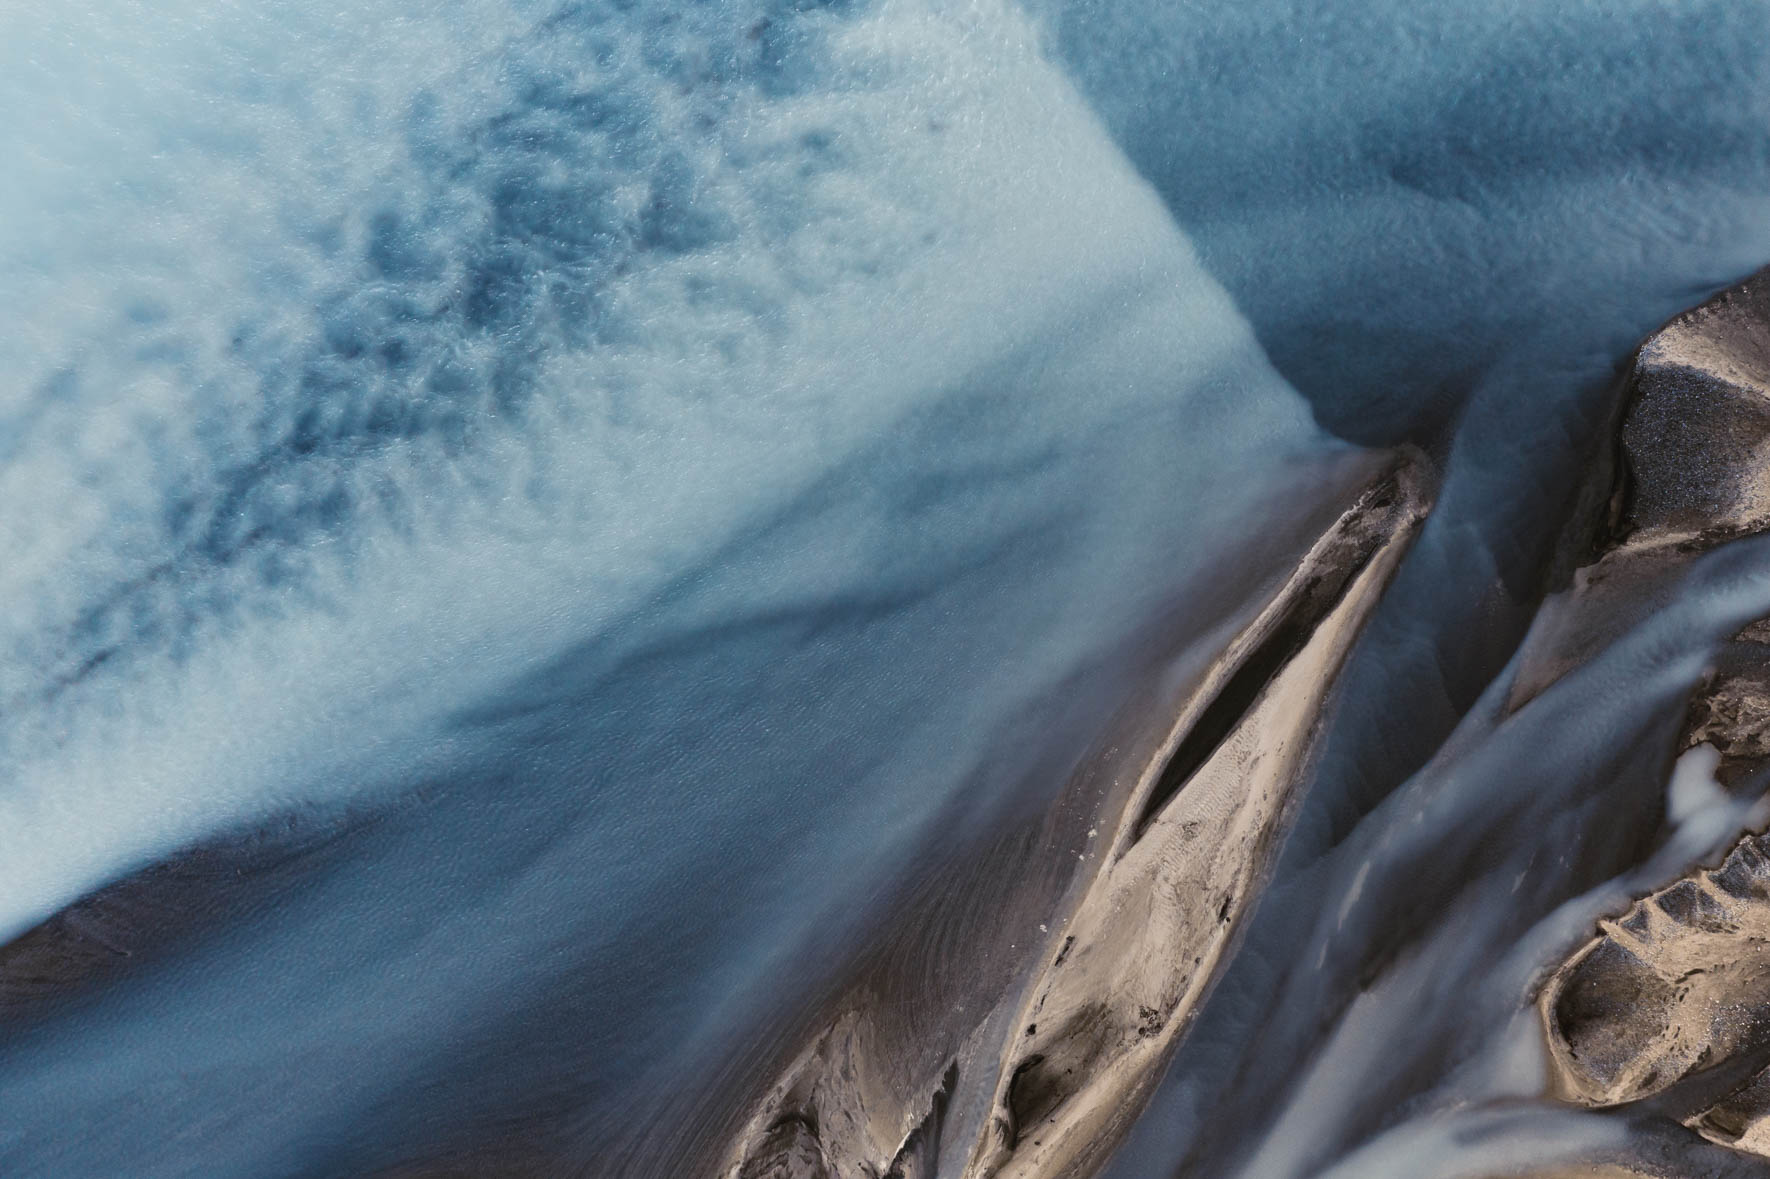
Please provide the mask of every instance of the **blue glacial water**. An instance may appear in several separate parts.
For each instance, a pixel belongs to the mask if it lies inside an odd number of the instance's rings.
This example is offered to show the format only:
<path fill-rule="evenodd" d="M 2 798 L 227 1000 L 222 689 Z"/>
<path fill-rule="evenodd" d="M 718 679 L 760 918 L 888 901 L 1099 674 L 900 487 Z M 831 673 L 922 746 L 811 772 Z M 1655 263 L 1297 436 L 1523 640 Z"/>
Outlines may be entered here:
<path fill-rule="evenodd" d="M 1754 1 L 1416 4 L 584 3 L 454 0 L 430 5 L 179 2 L 0 9 L 0 630 L 0 939 L 18 936 L 94 890 L 150 871 L 135 925 L 162 931 L 128 968 L 24 1010 L 0 1032 L 0 1175 L 60 1177 L 669 1174 L 670 1123 L 842 966 L 918 868 L 1043 806 L 1155 662 L 1208 658 L 1228 623 L 1286 572 L 1375 443 L 1420 441 L 1443 468 L 1441 502 L 1360 649 L 1279 889 L 1339 898 L 1437 774 L 1474 810 L 1547 740 L 1495 722 L 1483 695 L 1526 629 L 1554 542 L 1599 437 L 1616 365 L 1664 317 L 1770 261 L 1770 13 Z M 1245 1065 L 1248 1025 L 1309 1002 L 1281 964 L 1314 932 L 1314 915 L 1263 915 L 1119 1169 L 1164 1176 L 1218 1124 L 1232 1125 L 1251 1175 L 1305 1174 L 1370 1148 L 1367 1175 L 1456 1153 L 1433 1135 L 1369 1146 L 1369 1114 L 1322 1097 L 1341 1066 L 1373 1103 L 1425 1088 L 1419 1063 L 1316 1064 L 1291 1104 L 1223 1124 L 1199 1092 L 1271 1093 L 1325 1037 L 1279 1018 L 1267 1065 Z M 1652 734 L 1726 625 L 1770 611 L 1756 551 L 1692 586 L 1678 616 L 1590 674 L 1618 690 L 1568 694 L 1563 783 L 1603 776 L 1621 734 Z M 1618 852 L 1463 902 L 1492 919 L 1437 934 L 1427 963 L 1475 961 L 1633 864 Z M 1548 844 L 1592 799 L 1572 785 L 1496 815 Z M 1463 1060 L 1512 1042 L 1473 1001 L 1443 1021 Z M 152 866 L 193 861 L 169 917 Z"/>

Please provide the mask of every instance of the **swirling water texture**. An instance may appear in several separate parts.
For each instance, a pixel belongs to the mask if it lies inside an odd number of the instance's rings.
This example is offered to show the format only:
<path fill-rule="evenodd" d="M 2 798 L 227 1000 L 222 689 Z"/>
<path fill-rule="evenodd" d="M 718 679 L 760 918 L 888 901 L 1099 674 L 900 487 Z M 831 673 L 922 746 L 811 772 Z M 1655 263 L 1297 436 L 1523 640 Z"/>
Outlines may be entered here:
<path fill-rule="evenodd" d="M 24 1175 L 353 1174 L 454 1157 L 480 1172 L 671 1173 L 672 1124 L 777 1010 L 819 987 L 913 867 L 1049 797 L 1163 635 L 1192 656 L 1294 556 L 1317 522 L 1299 508 L 1356 462 L 1307 415 L 1360 442 L 1426 438 L 1446 460 L 1441 505 L 1360 653 L 1293 851 L 1295 878 L 1356 892 L 1358 857 L 1414 795 L 1385 800 L 1477 705 L 1523 631 L 1626 349 L 1659 319 L 1770 258 L 1770 34 L 1761 5 L 1646 3 L 1310 6 L 1306 5 L 564 4 L 459 0 L 448 5 L 75 7 L 0 16 L 6 176 L 0 177 L 0 503 L 0 933 L 16 933 L 84 893 L 194 843 L 295 823 L 298 872 L 264 871 L 109 984 L 18 1019 L 0 1046 L 0 1170 Z M 1196 1097 L 1241 1064 L 1251 1011 L 1306 1002 L 1273 964 L 1296 926 L 1266 915 L 1122 1167 L 1159 1175 L 1200 1144 L 1283 1174 L 1329 1163 L 1376 1128 L 1359 1110 L 1322 1109 L 1286 1020 L 1248 1087 L 1300 1085 L 1297 1103 L 1214 1125 Z M 1604 849 L 1523 894 L 1482 891 L 1497 939 L 1629 866 Z M 1595 690 L 1569 725 L 1662 724 L 1652 700 Z M 1479 773 L 1513 778 L 1519 724 L 1492 733 Z M 1738 603 L 1693 591 L 1689 651 Z M 1369 1101 L 1391 1104 L 1420 1074 L 1374 1063 Z M 1570 747 L 1569 805 L 1610 754 Z M 1489 943 L 1437 929 L 1437 963 Z M 1499 1034 L 1475 1019 L 1444 1033 L 1459 1044 Z"/>

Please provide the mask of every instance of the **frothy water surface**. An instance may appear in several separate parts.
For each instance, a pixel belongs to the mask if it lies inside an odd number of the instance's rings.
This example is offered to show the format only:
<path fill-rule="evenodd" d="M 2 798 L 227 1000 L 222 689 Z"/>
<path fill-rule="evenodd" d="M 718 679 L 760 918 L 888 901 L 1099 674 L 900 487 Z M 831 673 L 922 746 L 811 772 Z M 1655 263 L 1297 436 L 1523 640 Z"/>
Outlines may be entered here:
<path fill-rule="evenodd" d="M 1623 1119 L 1534 1106 L 1542 1075 L 1524 1018 L 1534 975 L 1608 906 L 1670 877 L 1747 817 L 1711 807 L 1655 843 L 1677 713 L 1717 642 L 1770 609 L 1761 545 L 1714 554 L 1661 614 L 1516 714 L 1500 701 L 1540 594 L 1565 583 L 1566 524 L 1607 437 L 1615 366 L 1657 321 L 1770 259 L 1770 29 L 1758 5 L 1710 1 L 1315 12 L 1293 4 L 593 3 L 511 0 L 336 7 L 187 0 L 172 8 L 78 5 L 0 13 L 0 467 L 0 939 L 18 936 L 96 889 L 134 880 L 93 937 L 131 957 L 12 1012 L 0 1037 L 0 1172 L 23 1175 L 679 1174 L 803 1008 L 821 997 L 921 873 L 1039 812 L 1156 668 L 1196 669 L 1285 574 L 1371 460 L 1347 442 L 1424 441 L 1446 472 L 1437 510 L 1352 662 L 1285 868 L 1114 1175 L 1468 1174 L 1649 1134 Z M 1446 1108 L 1499 1098 L 1521 1102 L 1515 1122 Z"/>

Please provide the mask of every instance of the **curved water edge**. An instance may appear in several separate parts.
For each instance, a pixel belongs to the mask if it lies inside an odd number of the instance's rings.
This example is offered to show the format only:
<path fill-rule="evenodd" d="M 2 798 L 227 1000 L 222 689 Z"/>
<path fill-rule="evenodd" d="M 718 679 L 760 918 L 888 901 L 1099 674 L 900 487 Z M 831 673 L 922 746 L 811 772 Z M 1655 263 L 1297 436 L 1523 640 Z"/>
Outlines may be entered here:
<path fill-rule="evenodd" d="M 175 11 L 0 13 L 0 148 L 0 504 L 0 1172 L 24 1175 L 976 1175 L 1227 1175 L 1754 1174 L 1754 1058 L 1605 1110 L 1555 1104 L 1541 986 L 1593 936 L 1758 824 L 1769 568 L 1760 529 L 1757 286 L 1680 319 L 1629 360 L 1643 333 L 1770 259 L 1770 30 L 1759 7 L 1720 0 L 1305 12 L 1294 6 L 865 3 L 615 4 L 478 0 L 331 11 L 188 0 Z M 1393 458 L 1348 444 L 1420 444 L 1389 502 L 1371 500 Z"/>

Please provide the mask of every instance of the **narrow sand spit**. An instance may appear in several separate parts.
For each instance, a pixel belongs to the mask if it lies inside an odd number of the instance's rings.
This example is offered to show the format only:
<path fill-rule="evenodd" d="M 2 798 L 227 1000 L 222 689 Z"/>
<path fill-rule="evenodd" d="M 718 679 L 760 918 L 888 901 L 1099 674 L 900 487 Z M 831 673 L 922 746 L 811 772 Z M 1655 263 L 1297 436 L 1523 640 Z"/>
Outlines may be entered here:
<path fill-rule="evenodd" d="M 1267 877 L 1315 750 L 1315 739 L 1345 657 L 1427 510 L 1426 478 L 1415 455 L 1399 453 L 1354 494 L 1282 586 L 1172 705 L 1120 728 L 1057 800 L 1051 823 L 1089 819 L 1081 851 L 1046 847 L 1080 868 L 1029 944 L 1010 945 L 978 975 L 1007 985 L 970 996 L 970 1028 L 951 1057 L 908 1063 L 896 1024 L 908 1016 L 861 986 L 836 1002 L 837 1013 L 791 1062 L 756 1106 L 720 1170 L 731 1179 L 818 1179 L 856 1173 L 911 1177 L 961 1173 L 975 1179 L 1083 1174 L 1104 1159 L 1128 1128 L 1223 965 Z M 934 973 L 972 971 L 980 946 L 940 944 L 941 926 L 931 925 L 926 944 L 904 946 Z M 1034 878 L 1054 869 L 1035 864 Z"/>

